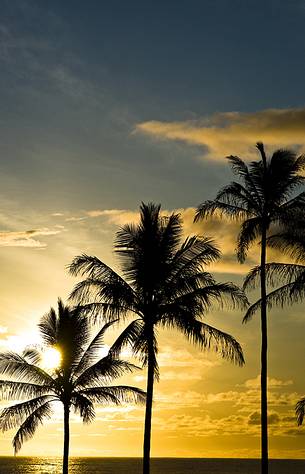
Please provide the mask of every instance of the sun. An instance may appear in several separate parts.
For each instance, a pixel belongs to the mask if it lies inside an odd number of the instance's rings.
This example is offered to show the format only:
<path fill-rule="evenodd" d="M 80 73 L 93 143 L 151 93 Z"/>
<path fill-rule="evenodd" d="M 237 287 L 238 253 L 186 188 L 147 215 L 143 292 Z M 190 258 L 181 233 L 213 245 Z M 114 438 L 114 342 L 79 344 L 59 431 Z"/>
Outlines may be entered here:
<path fill-rule="evenodd" d="M 49 370 L 58 368 L 60 364 L 61 360 L 61 355 L 60 351 L 55 348 L 47 348 L 47 349 L 43 351 L 42 358 L 42 365 L 44 369 L 49 369 Z"/>

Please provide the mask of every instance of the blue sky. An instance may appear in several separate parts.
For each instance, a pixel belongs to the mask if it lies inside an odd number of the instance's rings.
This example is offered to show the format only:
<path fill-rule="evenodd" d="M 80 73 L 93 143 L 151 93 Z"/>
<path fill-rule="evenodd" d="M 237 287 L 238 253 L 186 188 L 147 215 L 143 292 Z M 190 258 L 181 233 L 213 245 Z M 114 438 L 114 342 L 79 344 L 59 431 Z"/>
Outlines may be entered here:
<path fill-rule="evenodd" d="M 241 268 L 234 256 L 236 225 L 208 223 L 193 226 L 194 207 L 215 194 L 232 176 L 223 157 L 236 153 L 247 159 L 255 156 L 255 142 L 263 139 L 269 152 L 283 145 L 304 152 L 305 98 L 305 62 L 305 1 L 201 0 L 123 1 L 2 0 L 1 5 L 0 32 L 0 263 L 0 346 L 19 348 L 21 343 L 35 341 L 34 327 L 39 318 L 60 296 L 66 298 L 75 281 L 67 275 L 65 267 L 78 253 L 96 254 L 109 265 L 117 265 L 112 254 L 113 236 L 119 225 L 137 219 L 137 210 L 141 201 L 161 202 L 165 211 L 180 210 L 184 219 L 186 233 L 199 232 L 216 237 L 224 253 L 224 260 L 214 270 L 218 280 L 241 282 L 246 271 L 257 262 L 258 254 L 255 248 L 246 265 Z M 247 363 L 244 369 L 233 367 L 211 355 L 202 355 L 176 335 L 161 335 L 161 382 L 157 392 L 153 454 L 164 456 L 259 456 L 257 415 L 259 396 L 257 376 L 259 372 L 259 321 L 245 327 L 240 324 L 242 315 L 215 310 L 208 321 L 237 337 L 244 347 Z M 274 422 L 271 431 L 271 455 L 279 457 L 305 457 L 302 436 L 297 436 L 293 415 L 294 404 L 303 393 L 303 369 L 299 366 L 305 355 L 303 336 L 305 328 L 302 306 L 284 311 L 273 311 L 270 323 L 270 407 Z M 72 454 L 141 455 L 143 412 L 129 407 L 119 412 L 101 411 L 99 421 L 87 431 L 73 420 Z M 50 455 L 61 452 L 61 420 L 59 415 L 37 438 L 24 447 L 24 454 L 40 454 L 42 442 Z M 10 436 L 0 438 L 0 454 L 10 454 Z M 126 436 L 132 441 L 133 451 L 126 444 Z M 133 383 L 143 383 L 140 375 Z M 177 358 L 173 367 L 172 352 Z"/>
<path fill-rule="evenodd" d="M 0 96 L 2 112 L 1 142 L 2 174 L 5 178 L 2 188 L 5 195 L 23 201 L 25 193 L 29 203 L 45 208 L 52 203 L 65 208 L 80 207 L 85 200 L 89 207 L 98 203 L 106 207 L 118 207 L 123 195 L 126 206 L 135 208 L 141 199 L 161 200 L 167 208 L 194 205 L 205 196 L 203 182 L 207 172 L 213 176 L 207 191 L 214 185 L 219 186 L 223 173 L 216 165 L 208 171 L 204 160 L 199 164 L 196 158 L 204 153 L 204 147 L 186 147 L 176 143 L 156 143 L 132 133 L 136 124 L 150 120 L 171 121 L 202 120 L 218 112 L 252 112 L 272 108 L 282 109 L 300 107 L 304 102 L 305 67 L 303 62 L 305 43 L 303 28 L 305 9 L 302 1 L 281 2 L 228 1 L 106 2 L 65 2 L 5 1 L 2 9 L 0 57 L 1 61 Z M 181 195 L 181 186 L 187 191 Z M 86 197 L 88 185 L 91 193 Z"/>

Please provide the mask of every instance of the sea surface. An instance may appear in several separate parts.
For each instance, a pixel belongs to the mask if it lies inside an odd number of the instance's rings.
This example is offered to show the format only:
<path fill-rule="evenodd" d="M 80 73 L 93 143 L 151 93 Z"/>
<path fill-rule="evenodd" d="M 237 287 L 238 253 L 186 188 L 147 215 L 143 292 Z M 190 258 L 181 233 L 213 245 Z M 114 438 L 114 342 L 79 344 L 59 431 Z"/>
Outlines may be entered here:
<path fill-rule="evenodd" d="M 152 463 L 151 474 L 251 474 L 259 474 L 259 470 L 260 464 L 259 460 L 243 459 L 219 459 L 165 458 L 153 458 Z M 75 474 L 141 474 L 141 460 L 137 458 L 71 458 L 69 472 Z M 29 473 L 42 474 L 61 474 L 61 459 L 49 457 L 48 458 L 30 457 L 0 457 L 0 474 L 25 474 Z M 305 460 L 270 460 L 270 474 L 305 474 Z"/>

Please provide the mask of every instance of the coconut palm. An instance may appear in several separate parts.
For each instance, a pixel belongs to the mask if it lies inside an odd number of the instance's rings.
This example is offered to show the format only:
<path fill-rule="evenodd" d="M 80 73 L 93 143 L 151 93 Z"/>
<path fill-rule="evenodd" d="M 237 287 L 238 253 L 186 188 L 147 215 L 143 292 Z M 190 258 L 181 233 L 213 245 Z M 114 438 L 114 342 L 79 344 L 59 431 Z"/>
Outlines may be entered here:
<path fill-rule="evenodd" d="M 13 445 L 15 454 L 21 449 L 22 443 L 33 436 L 38 426 L 51 417 L 53 402 L 62 402 L 64 413 L 64 431 L 63 474 L 68 473 L 69 439 L 69 418 L 71 409 L 77 412 L 85 423 L 92 422 L 95 416 L 94 403 L 104 404 L 109 403 L 119 404 L 123 402 L 143 402 L 145 398 L 144 392 L 138 388 L 121 385 L 108 385 L 111 381 L 126 373 L 130 372 L 136 367 L 131 364 L 116 357 L 110 349 L 107 355 L 101 359 L 100 353 L 105 333 L 112 323 L 107 323 L 92 337 L 88 320 L 78 307 L 72 308 L 66 306 L 59 300 L 57 313 L 53 308 L 42 318 L 39 324 L 40 333 L 46 346 L 56 347 L 61 352 L 61 361 L 59 367 L 50 374 L 40 366 L 40 351 L 34 348 L 26 350 L 22 355 L 12 352 L 0 353 L 0 372 L 13 380 L 0 380 L 0 391 L 2 399 L 26 399 L 20 403 L 5 408 L 0 415 L 0 428 L 4 431 L 14 428 L 19 428 L 13 439 Z"/>
<path fill-rule="evenodd" d="M 291 229 L 291 231 L 272 236 L 268 240 L 268 244 L 293 258 L 296 263 L 285 263 L 273 262 L 266 265 L 266 280 L 270 287 L 274 288 L 267 296 L 267 304 L 269 308 L 275 305 L 290 305 L 302 301 L 305 297 L 305 243 L 304 234 L 299 232 L 301 229 Z M 245 283 L 249 288 L 256 288 L 260 275 L 260 267 L 255 267 L 247 276 Z M 295 410 L 298 426 L 302 425 L 305 412 L 305 396 L 296 403 Z M 258 300 L 250 309 L 253 314 L 261 305 L 261 300 Z M 300 223 L 302 228 L 302 221 Z"/>
<path fill-rule="evenodd" d="M 261 337 L 261 452 L 262 458 L 261 473 L 268 474 L 268 436 L 267 413 L 267 311 L 266 288 L 266 253 L 268 232 L 274 226 L 286 228 L 296 223 L 303 212 L 305 200 L 305 192 L 295 196 L 295 191 L 304 181 L 304 177 L 298 175 L 305 165 L 305 155 L 297 157 L 295 153 L 289 150 L 278 150 L 267 160 L 263 144 L 257 142 L 257 148 L 260 153 L 260 160 L 251 162 L 248 166 L 241 158 L 229 155 L 228 160 L 234 173 L 238 176 L 240 182 L 234 181 L 219 191 L 215 200 L 205 202 L 198 207 L 195 221 L 215 215 L 224 215 L 230 218 L 241 222 L 241 228 L 237 240 L 237 258 L 241 263 L 245 261 L 249 247 L 259 239 L 260 249 L 260 287 Z M 248 310 L 243 322 L 249 321 L 259 305 L 255 305 Z"/>
<path fill-rule="evenodd" d="M 154 381 L 159 379 L 157 328 L 174 328 L 179 330 L 191 341 L 204 348 L 214 347 L 225 358 L 239 364 L 244 362 L 241 348 L 235 339 L 229 335 L 204 323 L 200 319 L 215 302 L 245 307 L 247 301 L 243 292 L 231 283 L 218 283 L 204 268 L 220 258 L 220 253 L 210 239 L 198 236 L 188 237 L 182 243 L 182 224 L 180 215 L 174 213 L 167 217 L 161 217 L 160 205 L 142 203 L 140 210 L 140 223 L 124 225 L 117 233 L 115 241 L 115 252 L 119 256 L 122 272 L 121 276 L 96 257 L 84 255 L 76 257 L 70 266 L 70 273 L 86 277 L 74 287 L 71 298 L 82 304 L 94 315 L 101 315 L 109 321 L 119 317 L 124 320 L 128 316 L 134 316 L 113 347 L 114 353 L 122 348 L 126 343 L 130 343 L 134 354 L 140 357 L 143 366 L 147 367 L 147 394 L 144 431 L 143 460 L 143 473 L 148 474 L 150 469 L 150 455 L 152 408 Z"/>

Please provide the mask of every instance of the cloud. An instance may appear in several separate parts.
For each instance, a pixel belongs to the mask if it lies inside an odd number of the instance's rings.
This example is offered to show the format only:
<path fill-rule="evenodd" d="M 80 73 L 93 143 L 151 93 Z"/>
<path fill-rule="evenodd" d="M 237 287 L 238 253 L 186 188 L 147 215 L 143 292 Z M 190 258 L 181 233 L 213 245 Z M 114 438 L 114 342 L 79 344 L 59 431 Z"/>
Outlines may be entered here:
<path fill-rule="evenodd" d="M 35 239 L 34 237 L 41 236 L 49 236 L 58 234 L 62 231 L 58 229 L 53 230 L 46 228 L 42 228 L 44 229 L 39 229 L 23 231 L 6 231 L 0 232 L 0 247 L 22 247 L 43 248 L 47 246 L 47 244 Z"/>
<path fill-rule="evenodd" d="M 124 209 L 103 209 L 105 210 L 98 209 L 93 210 L 86 211 L 87 216 L 92 218 L 103 217 L 107 219 L 110 224 L 121 226 L 130 222 L 137 222 L 139 219 L 139 211 L 128 210 Z"/>
<path fill-rule="evenodd" d="M 260 412 L 256 411 L 252 413 L 251 413 L 248 420 L 248 424 L 251 425 L 260 425 L 261 423 L 261 417 Z M 280 419 L 279 415 L 276 413 L 270 413 L 272 414 L 268 414 L 268 425 L 277 424 L 279 423 Z"/>
<path fill-rule="evenodd" d="M 137 124 L 135 131 L 152 137 L 156 139 L 180 141 L 189 144 L 203 146 L 205 150 L 204 156 L 209 159 L 218 159 L 231 154 L 239 154 L 251 158 L 256 154 L 254 146 L 257 141 L 262 141 L 267 145 L 273 148 L 286 147 L 297 147 L 304 150 L 305 141 L 304 136 L 305 108 L 293 108 L 289 109 L 269 109 L 251 113 L 230 112 L 224 113 L 217 113 L 206 119 L 180 122 L 171 122 L 149 121 Z"/>
<path fill-rule="evenodd" d="M 288 386 L 293 384 L 293 380 L 285 380 L 285 381 L 273 378 L 268 378 L 268 388 L 270 389 L 279 388 L 284 386 Z M 260 376 L 259 374 L 256 378 L 247 380 L 244 385 L 245 387 L 258 389 L 260 386 Z"/>
<path fill-rule="evenodd" d="M 65 221 L 68 222 L 77 222 L 82 221 L 86 219 L 86 217 L 81 217 L 71 216 L 73 217 L 66 218 Z"/>
<path fill-rule="evenodd" d="M 237 386 L 239 390 L 230 390 L 225 392 L 209 393 L 199 392 L 190 390 L 182 392 L 176 392 L 169 394 L 161 394 L 158 400 L 166 409 L 170 409 L 173 399 L 177 400 L 177 403 L 182 406 L 190 406 L 197 407 L 214 404 L 223 403 L 231 404 L 234 408 L 238 409 L 238 413 L 248 413 L 252 412 L 258 408 L 260 403 L 260 386 L 248 386 L 247 382 L 251 382 L 257 379 L 250 379 L 243 384 Z M 279 407 L 277 408 L 293 407 L 295 403 L 301 396 L 294 392 L 282 392 L 281 389 L 291 384 L 290 381 L 284 381 L 272 379 L 278 383 L 268 385 L 268 391 L 269 407 Z M 243 391 L 239 388 L 244 387 Z"/>

